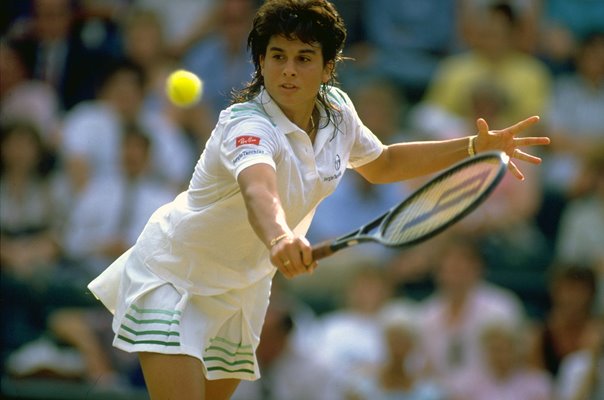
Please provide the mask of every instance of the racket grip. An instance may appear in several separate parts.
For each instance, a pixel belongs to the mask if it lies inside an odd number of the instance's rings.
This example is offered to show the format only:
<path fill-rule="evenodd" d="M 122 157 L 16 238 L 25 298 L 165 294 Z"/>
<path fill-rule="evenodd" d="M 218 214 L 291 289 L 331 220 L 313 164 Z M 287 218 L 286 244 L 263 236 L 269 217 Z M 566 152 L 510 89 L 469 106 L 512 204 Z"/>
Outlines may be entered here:
<path fill-rule="evenodd" d="M 335 252 L 332 248 L 331 246 L 332 242 L 331 240 L 327 240 L 327 241 L 322 242 L 312 247 L 312 252 L 313 260 L 316 261 L 325 258 L 329 256 Z"/>

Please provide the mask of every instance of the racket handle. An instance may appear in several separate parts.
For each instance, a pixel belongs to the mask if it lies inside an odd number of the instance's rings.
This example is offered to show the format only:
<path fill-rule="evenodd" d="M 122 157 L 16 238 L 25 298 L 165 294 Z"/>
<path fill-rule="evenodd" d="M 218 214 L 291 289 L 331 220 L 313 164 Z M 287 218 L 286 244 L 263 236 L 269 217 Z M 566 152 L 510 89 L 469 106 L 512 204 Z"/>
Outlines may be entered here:
<path fill-rule="evenodd" d="M 329 256 L 335 252 L 332 248 L 331 246 L 332 242 L 331 240 L 327 240 L 327 241 L 322 242 L 314 246 L 313 245 L 312 252 L 313 260 L 316 261 L 325 258 Z"/>

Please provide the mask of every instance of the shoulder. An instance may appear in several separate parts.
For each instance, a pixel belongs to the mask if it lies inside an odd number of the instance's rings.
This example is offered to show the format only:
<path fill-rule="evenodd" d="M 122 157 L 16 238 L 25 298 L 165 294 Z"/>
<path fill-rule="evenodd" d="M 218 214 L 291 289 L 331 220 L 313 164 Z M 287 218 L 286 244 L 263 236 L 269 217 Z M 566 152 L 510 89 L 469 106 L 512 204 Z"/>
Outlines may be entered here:
<path fill-rule="evenodd" d="M 480 307 L 491 310 L 491 312 L 496 313 L 498 312 L 506 314 L 510 313 L 517 317 L 522 311 L 522 305 L 520 300 L 516 294 L 510 290 L 490 283 L 482 283 L 476 290 L 474 298 L 475 303 Z"/>
<path fill-rule="evenodd" d="M 481 58 L 477 56 L 474 52 L 463 52 L 461 53 L 453 54 L 443 59 L 438 68 L 441 73 L 459 73 L 464 72 L 468 68 L 475 68 L 482 64 Z"/>
<path fill-rule="evenodd" d="M 343 90 L 337 87 L 333 86 L 329 86 L 326 91 L 328 100 L 336 107 L 347 107 L 352 105 L 352 102 L 349 97 L 347 93 Z"/>
<path fill-rule="evenodd" d="M 86 101 L 77 105 L 71 110 L 67 113 L 65 117 L 66 121 L 83 120 L 89 120 L 102 121 L 107 118 L 112 116 L 112 113 L 109 107 L 108 107 L 103 103 L 99 101 Z"/>
<path fill-rule="evenodd" d="M 263 147 L 267 145 L 273 148 L 280 147 L 281 141 L 278 127 L 259 101 L 250 101 L 249 102 L 237 103 L 230 106 L 220 113 L 219 120 L 213 133 L 212 138 L 208 145 L 214 145 L 222 148 L 231 149 L 237 148 L 242 149 L 246 148 L 243 144 L 250 144 L 260 145 Z"/>
<path fill-rule="evenodd" d="M 260 124 L 268 127 L 275 128 L 276 124 L 271 118 L 259 99 L 255 99 L 247 102 L 233 104 L 221 112 L 219 118 L 219 123 L 225 126 L 230 126 L 247 123 Z"/>

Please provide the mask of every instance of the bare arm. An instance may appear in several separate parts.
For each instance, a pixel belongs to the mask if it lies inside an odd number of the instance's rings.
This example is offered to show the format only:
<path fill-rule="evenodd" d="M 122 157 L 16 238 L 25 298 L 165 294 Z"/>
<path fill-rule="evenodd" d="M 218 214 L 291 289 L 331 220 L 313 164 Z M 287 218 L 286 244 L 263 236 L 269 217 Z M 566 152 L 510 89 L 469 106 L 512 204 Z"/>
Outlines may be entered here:
<path fill-rule="evenodd" d="M 372 183 L 389 183 L 418 177 L 439 171 L 468 156 L 467 148 L 469 137 L 442 141 L 428 141 L 399 143 L 388 146 L 376 160 L 356 169 L 360 174 Z"/>
<path fill-rule="evenodd" d="M 440 141 L 433 141 L 401 143 L 388 146 L 377 159 L 357 169 L 360 174 L 372 183 L 389 183 L 430 174 L 443 169 L 468 156 L 468 146 L 471 136 L 462 138 Z M 495 150 L 503 151 L 513 159 L 521 160 L 535 164 L 541 163 L 541 159 L 521 151 L 518 147 L 525 146 L 544 145 L 549 143 L 549 139 L 545 137 L 529 137 L 519 138 L 515 136 L 538 121 L 539 117 L 531 117 L 503 130 L 490 131 L 486 122 L 482 118 L 477 121 L 478 132 L 473 147 L 476 152 Z M 509 169 L 517 178 L 523 180 L 524 176 L 515 163 L 511 160 Z"/>
<path fill-rule="evenodd" d="M 269 248 L 271 262 L 288 278 L 312 271 L 317 266 L 312 260 L 312 250 L 308 241 L 303 237 L 296 236 L 288 226 L 285 213 L 282 207 L 278 192 L 276 173 L 270 165 L 264 164 L 256 164 L 245 169 L 238 175 L 238 182 L 246 205 L 249 222 L 261 241 Z"/>

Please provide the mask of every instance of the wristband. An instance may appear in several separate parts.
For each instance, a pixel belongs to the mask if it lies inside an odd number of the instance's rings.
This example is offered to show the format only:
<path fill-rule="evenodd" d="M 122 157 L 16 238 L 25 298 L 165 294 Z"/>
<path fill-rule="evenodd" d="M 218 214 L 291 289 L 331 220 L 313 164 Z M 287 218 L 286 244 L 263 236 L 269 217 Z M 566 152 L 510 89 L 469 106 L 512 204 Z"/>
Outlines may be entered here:
<path fill-rule="evenodd" d="M 475 135 L 469 137 L 467 151 L 470 157 L 472 157 L 476 155 L 475 146 L 474 144 L 477 136 Z"/>
<path fill-rule="evenodd" d="M 289 234 L 288 233 L 284 233 L 272 239 L 269 243 L 269 247 L 271 248 L 275 245 L 280 241 L 285 238 L 289 236 Z"/>

